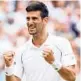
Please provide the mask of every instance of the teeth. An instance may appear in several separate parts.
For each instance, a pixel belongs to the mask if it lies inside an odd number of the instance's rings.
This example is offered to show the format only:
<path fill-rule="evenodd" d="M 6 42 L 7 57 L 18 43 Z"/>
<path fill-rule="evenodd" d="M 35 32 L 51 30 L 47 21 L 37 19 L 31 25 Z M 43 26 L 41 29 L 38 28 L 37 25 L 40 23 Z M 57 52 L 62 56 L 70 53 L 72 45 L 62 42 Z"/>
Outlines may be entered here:
<path fill-rule="evenodd" d="M 32 29 L 32 27 L 28 27 L 31 29 Z"/>
<path fill-rule="evenodd" d="M 33 29 L 35 28 L 31 28 L 29 29 Z"/>
<path fill-rule="evenodd" d="M 31 29 L 33 29 L 33 27 L 28 27 Z"/>

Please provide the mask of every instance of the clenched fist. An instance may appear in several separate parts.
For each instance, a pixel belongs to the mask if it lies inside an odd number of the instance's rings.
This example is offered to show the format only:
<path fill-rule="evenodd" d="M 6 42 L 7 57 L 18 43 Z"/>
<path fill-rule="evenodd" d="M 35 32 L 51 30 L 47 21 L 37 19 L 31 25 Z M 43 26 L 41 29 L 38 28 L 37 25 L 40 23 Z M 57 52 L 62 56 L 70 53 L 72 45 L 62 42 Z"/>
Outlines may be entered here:
<path fill-rule="evenodd" d="M 53 55 L 54 54 L 51 48 L 45 48 L 43 51 L 43 56 L 46 61 L 50 64 L 52 64 L 53 63 L 55 59 Z"/>
<path fill-rule="evenodd" d="M 10 51 L 6 52 L 5 52 L 3 56 L 4 56 L 5 63 L 7 67 L 10 67 L 12 65 L 15 53 L 16 52 Z"/>

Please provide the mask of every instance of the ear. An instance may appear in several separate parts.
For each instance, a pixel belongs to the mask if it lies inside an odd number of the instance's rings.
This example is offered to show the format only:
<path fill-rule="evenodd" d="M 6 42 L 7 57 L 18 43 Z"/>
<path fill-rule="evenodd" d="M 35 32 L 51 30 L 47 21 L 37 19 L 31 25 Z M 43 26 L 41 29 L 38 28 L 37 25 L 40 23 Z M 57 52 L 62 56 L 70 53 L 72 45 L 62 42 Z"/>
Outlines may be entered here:
<path fill-rule="evenodd" d="M 43 20 L 44 24 L 47 24 L 49 19 L 49 17 L 45 17 Z"/>

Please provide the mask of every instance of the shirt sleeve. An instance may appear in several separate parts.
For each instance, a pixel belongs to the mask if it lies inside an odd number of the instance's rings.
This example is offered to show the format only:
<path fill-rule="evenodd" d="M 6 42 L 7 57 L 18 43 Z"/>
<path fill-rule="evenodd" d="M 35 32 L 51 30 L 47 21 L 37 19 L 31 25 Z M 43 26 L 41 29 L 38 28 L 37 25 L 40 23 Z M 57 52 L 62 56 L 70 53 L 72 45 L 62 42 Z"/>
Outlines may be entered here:
<path fill-rule="evenodd" d="M 66 39 L 63 39 L 62 43 L 61 41 L 62 46 L 61 44 L 62 56 L 62 63 L 64 66 L 68 66 L 76 64 L 76 60 L 74 55 L 73 52 L 70 42 Z"/>
<path fill-rule="evenodd" d="M 13 75 L 17 76 L 18 78 L 22 79 L 24 69 L 23 71 L 22 59 L 21 61 L 22 52 L 18 50 L 17 49 L 16 54 L 14 58 L 14 64 L 13 62 L 14 68 Z"/>

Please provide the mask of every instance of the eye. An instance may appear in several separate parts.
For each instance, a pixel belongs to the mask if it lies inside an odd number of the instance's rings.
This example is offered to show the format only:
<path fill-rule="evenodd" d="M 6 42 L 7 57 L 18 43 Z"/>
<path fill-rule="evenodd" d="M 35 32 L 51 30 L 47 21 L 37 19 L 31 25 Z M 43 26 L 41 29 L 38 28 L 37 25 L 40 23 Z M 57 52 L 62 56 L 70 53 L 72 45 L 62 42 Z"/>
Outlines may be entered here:
<path fill-rule="evenodd" d="M 31 19 L 28 17 L 26 17 L 27 21 L 29 21 Z"/>
<path fill-rule="evenodd" d="M 34 20 L 35 20 L 39 19 L 36 17 L 31 18 Z"/>

